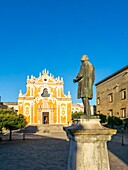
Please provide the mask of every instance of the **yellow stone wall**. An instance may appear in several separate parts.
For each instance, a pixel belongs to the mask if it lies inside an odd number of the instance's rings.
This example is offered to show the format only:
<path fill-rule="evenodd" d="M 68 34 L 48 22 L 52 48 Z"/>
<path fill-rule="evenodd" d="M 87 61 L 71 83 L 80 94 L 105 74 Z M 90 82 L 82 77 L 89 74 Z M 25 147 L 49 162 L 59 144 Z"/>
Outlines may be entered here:
<path fill-rule="evenodd" d="M 63 79 L 58 78 L 54 78 L 51 74 L 49 75 L 48 71 L 44 70 L 41 75 L 37 78 L 36 78 L 32 76 L 31 77 L 27 77 L 26 94 L 22 94 L 22 93 L 21 89 L 20 91 L 18 99 L 18 112 L 19 114 L 23 114 L 26 118 L 27 122 L 30 124 L 43 124 L 46 118 L 47 122 L 49 120 L 48 124 L 66 124 L 71 122 L 71 109 L 72 101 L 71 96 L 70 94 L 66 95 L 64 94 L 63 89 L 64 84 Z"/>

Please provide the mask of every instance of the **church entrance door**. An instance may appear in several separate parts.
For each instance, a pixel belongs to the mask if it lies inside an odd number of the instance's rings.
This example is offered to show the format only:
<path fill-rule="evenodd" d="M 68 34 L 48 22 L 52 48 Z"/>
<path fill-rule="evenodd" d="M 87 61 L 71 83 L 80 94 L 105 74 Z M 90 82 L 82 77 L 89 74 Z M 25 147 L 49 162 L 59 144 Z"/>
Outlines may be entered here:
<path fill-rule="evenodd" d="M 42 115 L 42 119 L 43 117 L 42 122 L 44 124 L 49 124 L 49 112 L 43 112 Z"/>

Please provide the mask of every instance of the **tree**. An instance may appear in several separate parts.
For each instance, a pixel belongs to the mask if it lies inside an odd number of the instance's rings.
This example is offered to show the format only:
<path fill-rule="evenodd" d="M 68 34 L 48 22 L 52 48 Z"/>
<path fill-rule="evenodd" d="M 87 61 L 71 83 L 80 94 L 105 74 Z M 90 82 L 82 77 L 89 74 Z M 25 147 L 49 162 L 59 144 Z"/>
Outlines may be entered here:
<path fill-rule="evenodd" d="M 83 112 L 76 112 L 72 114 L 72 118 L 73 120 L 80 117 L 80 116 L 84 114 Z"/>
<path fill-rule="evenodd" d="M 106 123 L 107 122 L 106 115 L 100 114 L 96 114 L 98 115 L 100 119 L 100 123 Z"/>
<path fill-rule="evenodd" d="M 10 131 L 9 138 L 9 140 L 12 140 L 12 130 L 15 130 L 20 129 L 26 126 L 27 123 L 24 117 L 22 116 L 24 115 L 17 115 L 17 113 L 11 110 L 6 110 L 8 109 L 4 110 L 5 109 L 1 110 L 0 111 L 0 119 L 1 117 L 0 124 L 0 128 L 3 128 L 4 127 Z"/>
<path fill-rule="evenodd" d="M 113 129 L 114 125 L 118 126 L 122 125 L 122 121 L 119 117 L 113 116 L 109 116 L 107 122 L 108 120 L 108 123 Z"/>
<path fill-rule="evenodd" d="M 124 128 L 125 130 L 127 126 L 128 128 L 128 118 L 127 118 L 123 120 Z"/>
<path fill-rule="evenodd" d="M 3 116 L 4 115 L 0 114 L 0 141 L 2 141 L 2 134 L 3 122 Z"/>
<path fill-rule="evenodd" d="M 0 133 L 2 133 L 3 124 L 2 119 L 3 121 L 3 116 L 4 115 L 0 114 Z"/>

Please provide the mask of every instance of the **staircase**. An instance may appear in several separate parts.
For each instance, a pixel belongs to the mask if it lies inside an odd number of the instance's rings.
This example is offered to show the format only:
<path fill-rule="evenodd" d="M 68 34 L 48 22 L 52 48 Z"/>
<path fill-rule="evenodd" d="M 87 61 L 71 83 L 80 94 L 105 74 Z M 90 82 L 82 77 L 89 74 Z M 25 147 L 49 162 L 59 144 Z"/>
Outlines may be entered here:
<path fill-rule="evenodd" d="M 45 124 L 41 124 L 43 125 L 38 125 L 38 133 L 57 133 L 64 132 L 63 127 L 66 125 L 53 125 Z M 68 125 L 67 124 L 67 126 L 68 126 Z"/>
<path fill-rule="evenodd" d="M 36 133 L 40 134 L 47 133 L 60 133 L 64 132 L 65 133 L 63 129 L 63 127 L 69 126 L 70 125 L 56 124 L 58 125 L 53 124 L 55 125 L 51 124 L 40 124 L 38 125 L 30 125 L 26 127 L 26 133 Z"/>

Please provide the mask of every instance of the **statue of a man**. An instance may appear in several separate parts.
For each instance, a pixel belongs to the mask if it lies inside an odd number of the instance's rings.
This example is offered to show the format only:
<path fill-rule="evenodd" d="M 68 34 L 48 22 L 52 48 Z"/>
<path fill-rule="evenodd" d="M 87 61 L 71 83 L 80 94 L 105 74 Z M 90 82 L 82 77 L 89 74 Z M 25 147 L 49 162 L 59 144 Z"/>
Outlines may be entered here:
<path fill-rule="evenodd" d="M 87 55 L 83 55 L 81 59 L 82 64 L 79 72 L 76 78 L 73 79 L 74 83 L 77 82 L 78 82 L 78 89 L 77 98 L 82 98 L 82 100 L 84 107 L 84 114 L 87 115 L 91 115 L 90 104 L 89 105 L 89 100 L 92 99 L 93 95 L 93 85 L 95 78 L 95 70 L 92 64 L 88 61 L 88 57 Z"/>

